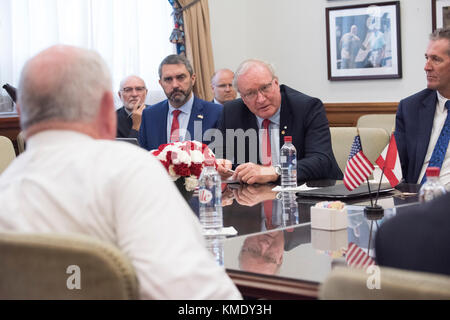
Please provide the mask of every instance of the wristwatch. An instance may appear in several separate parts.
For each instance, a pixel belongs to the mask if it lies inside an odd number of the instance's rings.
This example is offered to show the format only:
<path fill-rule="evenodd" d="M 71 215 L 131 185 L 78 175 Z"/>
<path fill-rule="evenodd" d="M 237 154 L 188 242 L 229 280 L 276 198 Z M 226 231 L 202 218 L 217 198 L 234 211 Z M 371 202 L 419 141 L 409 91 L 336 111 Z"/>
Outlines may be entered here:
<path fill-rule="evenodd" d="M 279 176 L 281 176 L 281 167 L 280 165 L 276 165 L 274 166 L 276 174 Z"/>

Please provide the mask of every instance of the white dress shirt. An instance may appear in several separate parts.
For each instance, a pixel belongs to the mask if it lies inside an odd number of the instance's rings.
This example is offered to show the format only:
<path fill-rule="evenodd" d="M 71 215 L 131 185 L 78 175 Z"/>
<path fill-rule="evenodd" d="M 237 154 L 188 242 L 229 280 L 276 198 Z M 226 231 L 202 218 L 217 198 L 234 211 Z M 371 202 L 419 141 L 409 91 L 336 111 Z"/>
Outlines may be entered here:
<path fill-rule="evenodd" d="M 420 184 L 425 173 L 432 155 L 434 148 L 439 137 L 447 117 L 447 109 L 445 108 L 445 104 L 448 99 L 444 97 L 437 91 L 437 98 L 438 96 L 436 107 L 430 139 L 426 155 L 424 161 L 422 169 L 418 179 L 417 183 Z M 445 185 L 450 183 L 450 142 L 445 156 L 445 157 L 441 167 L 440 176 L 441 182 Z"/>
<path fill-rule="evenodd" d="M 172 124 L 174 116 L 173 115 L 173 111 L 176 110 L 182 111 L 181 112 L 178 117 L 179 125 L 179 141 L 192 140 L 193 137 L 186 138 L 187 129 L 192 109 L 194 101 L 194 95 L 192 94 L 191 98 L 182 106 L 178 108 L 174 108 L 169 102 L 169 108 L 167 122 L 167 139 L 168 143 L 172 142 L 174 141 L 170 141 Z"/>
<path fill-rule="evenodd" d="M 156 159 L 143 149 L 124 142 L 100 140 L 72 131 L 45 131 L 32 136 L 27 142 L 27 150 L 16 159 L 0 176 L 0 232 L 78 233 L 91 236 L 111 243 L 119 248 L 130 260 L 136 271 L 142 299 L 229 299 L 242 297 L 223 269 L 216 264 L 212 255 L 206 249 L 199 221 L 180 194 L 162 166 Z"/>

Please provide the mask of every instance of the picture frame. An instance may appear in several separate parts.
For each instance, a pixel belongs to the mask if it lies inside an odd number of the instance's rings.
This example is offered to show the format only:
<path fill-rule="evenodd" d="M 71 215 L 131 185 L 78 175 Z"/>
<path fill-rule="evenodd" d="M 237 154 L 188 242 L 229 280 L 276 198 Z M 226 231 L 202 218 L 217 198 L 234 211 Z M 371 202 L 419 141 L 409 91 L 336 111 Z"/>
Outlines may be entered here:
<path fill-rule="evenodd" d="M 374 3 L 326 8 L 326 29 L 328 76 L 329 81 L 346 80 L 390 79 L 402 78 L 401 43 L 400 20 L 400 1 L 393 1 L 389 2 Z"/>
<path fill-rule="evenodd" d="M 450 27 L 450 0 L 431 0 L 432 14 L 432 29 L 433 31 L 437 29 L 437 28 Z"/>

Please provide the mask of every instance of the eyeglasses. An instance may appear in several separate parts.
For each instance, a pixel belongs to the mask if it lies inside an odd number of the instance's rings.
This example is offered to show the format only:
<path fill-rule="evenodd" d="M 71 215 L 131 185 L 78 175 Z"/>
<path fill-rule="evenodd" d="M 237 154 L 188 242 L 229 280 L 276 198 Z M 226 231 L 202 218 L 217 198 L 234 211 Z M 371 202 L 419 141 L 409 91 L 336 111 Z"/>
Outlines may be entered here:
<path fill-rule="evenodd" d="M 256 257 L 260 257 L 267 263 L 279 264 L 275 258 L 268 256 L 262 255 L 261 251 L 257 249 L 249 247 L 246 247 L 241 249 L 241 252 L 247 252 L 251 254 Z"/>
<path fill-rule="evenodd" d="M 259 89 L 250 91 L 244 94 L 241 94 L 241 97 L 246 100 L 250 101 L 256 99 L 258 92 L 259 92 L 265 96 L 271 92 L 273 81 L 275 79 L 272 79 L 271 82 L 260 87 Z"/>
<path fill-rule="evenodd" d="M 146 90 L 146 87 L 136 87 L 134 88 L 130 87 L 126 87 L 121 90 L 122 91 L 126 93 L 131 93 L 134 89 L 137 93 L 141 93 Z"/>
<path fill-rule="evenodd" d="M 233 84 L 220 84 L 215 87 L 217 87 L 221 89 L 224 89 L 229 87 L 230 88 L 234 87 L 231 85 Z"/>

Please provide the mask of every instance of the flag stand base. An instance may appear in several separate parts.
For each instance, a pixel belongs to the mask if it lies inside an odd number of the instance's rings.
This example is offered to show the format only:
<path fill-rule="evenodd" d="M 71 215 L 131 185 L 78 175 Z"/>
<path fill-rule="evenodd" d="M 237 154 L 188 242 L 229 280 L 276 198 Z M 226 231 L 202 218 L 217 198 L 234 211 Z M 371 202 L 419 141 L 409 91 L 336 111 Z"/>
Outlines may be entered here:
<path fill-rule="evenodd" d="M 384 217 L 384 210 L 382 206 L 378 205 L 373 205 L 375 206 L 366 206 L 364 209 L 364 213 L 367 219 L 370 220 L 378 220 Z"/>

